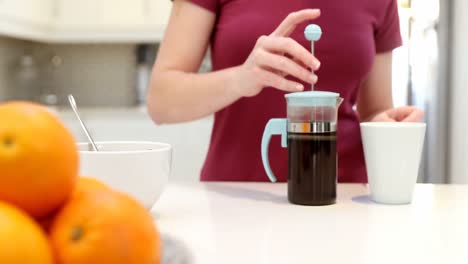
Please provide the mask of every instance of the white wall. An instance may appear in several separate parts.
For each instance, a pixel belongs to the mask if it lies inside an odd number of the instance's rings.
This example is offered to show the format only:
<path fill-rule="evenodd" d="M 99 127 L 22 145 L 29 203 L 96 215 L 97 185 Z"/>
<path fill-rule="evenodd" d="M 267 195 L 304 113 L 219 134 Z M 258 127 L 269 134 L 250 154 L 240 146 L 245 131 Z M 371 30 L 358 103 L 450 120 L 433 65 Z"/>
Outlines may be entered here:
<path fill-rule="evenodd" d="M 450 175 L 452 183 L 468 183 L 468 0 L 454 0 L 454 31 L 452 77 L 451 114 L 451 136 L 450 166 Z"/>

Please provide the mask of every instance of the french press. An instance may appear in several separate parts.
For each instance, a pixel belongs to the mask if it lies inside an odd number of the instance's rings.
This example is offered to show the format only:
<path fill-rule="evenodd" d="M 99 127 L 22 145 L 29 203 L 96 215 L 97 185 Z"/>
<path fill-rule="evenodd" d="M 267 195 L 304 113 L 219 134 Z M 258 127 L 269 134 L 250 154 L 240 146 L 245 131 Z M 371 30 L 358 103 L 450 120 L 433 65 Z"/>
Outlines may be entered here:
<path fill-rule="evenodd" d="M 343 100 L 337 93 L 319 91 L 315 91 L 312 85 L 312 91 L 292 93 L 285 95 L 287 102 L 287 119 L 271 119 L 267 124 L 262 139 L 261 151 L 263 164 L 267 174 L 271 181 L 275 183 L 276 179 L 271 169 L 268 157 L 268 146 L 272 135 L 281 135 L 281 141 L 282 147 L 288 147 L 288 199 L 291 203 L 303 205 L 326 205 L 335 203 L 336 199 L 337 179 L 337 123 L 338 109 Z M 311 50 L 314 54 L 314 44 L 321 36 L 322 32 L 319 26 L 313 24 L 306 27 L 305 34 L 306 38 L 312 42 Z"/>
<path fill-rule="evenodd" d="M 337 112 L 342 100 L 337 93 L 315 91 L 294 93 L 285 95 L 287 102 L 287 119 L 272 119 L 267 123 L 262 140 L 262 161 L 267 174 L 271 181 L 275 183 L 276 179 L 271 169 L 268 157 L 268 146 L 272 135 L 282 135 L 281 145 L 288 148 L 288 198 L 291 203 L 305 205 L 325 205 L 335 203 L 336 198 L 337 180 Z"/>

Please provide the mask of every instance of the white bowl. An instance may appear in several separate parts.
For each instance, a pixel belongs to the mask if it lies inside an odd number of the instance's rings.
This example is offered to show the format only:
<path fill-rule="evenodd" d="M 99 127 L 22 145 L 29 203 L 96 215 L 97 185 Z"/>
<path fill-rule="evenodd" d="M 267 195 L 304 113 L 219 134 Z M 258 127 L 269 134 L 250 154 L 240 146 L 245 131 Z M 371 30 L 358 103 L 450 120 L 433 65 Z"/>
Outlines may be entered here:
<path fill-rule="evenodd" d="M 161 195 L 170 175 L 172 156 L 172 149 L 170 144 L 151 142 L 114 141 L 116 142 L 95 142 L 98 146 L 99 152 L 91 151 L 88 143 L 79 143 L 78 146 L 80 154 L 80 175 L 97 179 L 105 183 L 115 189 L 131 195 L 142 203 L 145 207 L 149 209 L 154 205 Z"/>

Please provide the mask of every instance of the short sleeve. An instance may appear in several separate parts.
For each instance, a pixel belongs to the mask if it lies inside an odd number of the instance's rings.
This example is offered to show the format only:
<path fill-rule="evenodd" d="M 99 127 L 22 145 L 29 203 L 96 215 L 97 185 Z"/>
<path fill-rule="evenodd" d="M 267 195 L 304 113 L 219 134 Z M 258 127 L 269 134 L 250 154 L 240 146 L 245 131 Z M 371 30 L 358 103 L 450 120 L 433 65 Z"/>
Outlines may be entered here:
<path fill-rule="evenodd" d="M 374 37 L 375 39 L 376 52 L 379 53 L 390 51 L 402 45 L 402 39 L 400 29 L 400 21 L 398 13 L 398 9 L 397 0 L 389 0 L 388 3 L 384 7 L 383 14 L 380 18 L 376 28 Z"/>
<path fill-rule="evenodd" d="M 214 13 L 217 13 L 218 9 L 218 5 L 219 0 L 188 0 L 188 1 L 193 3 Z M 170 0 L 172 1 L 174 0 Z"/>

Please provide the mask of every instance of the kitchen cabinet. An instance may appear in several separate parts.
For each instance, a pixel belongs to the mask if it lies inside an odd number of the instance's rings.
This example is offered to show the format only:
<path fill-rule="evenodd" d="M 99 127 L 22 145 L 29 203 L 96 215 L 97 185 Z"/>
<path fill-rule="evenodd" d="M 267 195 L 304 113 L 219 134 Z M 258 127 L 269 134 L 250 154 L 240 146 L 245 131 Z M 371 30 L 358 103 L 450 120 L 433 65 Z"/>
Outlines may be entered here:
<path fill-rule="evenodd" d="M 126 28 L 134 27 L 143 26 L 145 22 L 145 0 L 101 0 L 100 13 L 100 23 L 105 26 L 119 28 L 119 27 Z"/>
<path fill-rule="evenodd" d="M 63 43 L 96 42 L 130 42 L 134 43 L 149 42 L 156 42 L 161 39 L 170 14 L 171 2 L 166 0 L 42 0 L 0 0 L 0 35 L 3 34 L 30 40 L 38 40 L 46 42 Z"/>
<path fill-rule="evenodd" d="M 147 23 L 151 25 L 165 25 L 167 24 L 169 19 L 172 6 L 172 2 L 169 0 L 147 0 L 147 5 L 148 9 L 147 14 Z"/>
<path fill-rule="evenodd" d="M 55 2 L 54 11 L 56 19 L 55 20 L 55 24 L 58 29 L 67 28 L 73 29 L 74 28 L 79 28 L 95 26 L 98 22 L 99 6 L 99 1 L 93 0 L 82 0 L 78 1 L 74 0 L 59 0 Z"/>
<path fill-rule="evenodd" d="M 55 33 L 51 39 L 54 42 L 138 42 L 152 37 L 151 32 L 146 32 L 146 36 L 140 32 L 144 27 L 143 6 L 144 0 L 84 0 L 80 1 L 72 0 L 57 0 L 58 7 L 56 7 L 57 17 L 55 24 Z"/>
<path fill-rule="evenodd" d="M 14 8 L 17 2 L 13 0 L 0 0 L 0 14 L 2 17 L 3 18 L 7 16 L 10 16 L 15 13 L 16 10 L 17 12 L 16 8 Z"/>
<path fill-rule="evenodd" d="M 66 28 L 66 27 L 87 29 L 88 31 L 95 30 L 102 30 L 102 28 L 113 29 L 122 29 L 144 25 L 145 20 L 144 16 L 145 12 L 145 0 L 84 0 L 80 1 L 72 0 L 57 0 L 57 14 L 58 18 L 56 22 L 58 28 Z"/>
<path fill-rule="evenodd" d="M 39 26 L 43 26 L 48 27 L 52 21 L 53 17 L 52 14 L 53 8 L 53 4 L 54 4 L 53 0 L 43 0 L 39 1 L 35 0 L 15 0 L 17 7 L 17 13 L 19 18 Z"/>
<path fill-rule="evenodd" d="M 50 33 L 53 16 L 52 16 L 54 0 L 43 0 L 39 1 L 35 0 L 0 0 L 0 35 L 2 34 L 10 36 L 14 36 L 34 40 L 42 40 L 46 34 Z"/>
<path fill-rule="evenodd" d="M 35 0 L 0 0 L 0 14 L 3 18 L 12 19 L 23 23 L 27 23 L 42 24 L 49 23 L 51 19 L 53 0 L 43 0 L 39 1 Z"/>
<path fill-rule="evenodd" d="M 57 42 L 155 42 L 161 39 L 170 14 L 171 2 L 164 0 L 85 0 L 79 2 L 75 0 L 57 0 L 60 7 L 57 10 L 59 19 L 56 22 L 56 32 L 54 40 Z"/>
<path fill-rule="evenodd" d="M 64 18 L 56 22 L 57 31 L 55 41 L 60 42 L 156 42 L 161 39 L 170 13 L 171 2 L 168 0 L 87 0 L 78 4 L 81 9 L 77 9 L 75 0 L 58 0 L 61 5 L 58 16 Z M 82 13 L 86 15 L 87 21 L 83 21 L 78 13 Z M 74 20 L 73 16 L 79 18 Z M 68 18 L 70 13 L 72 18 Z"/>

